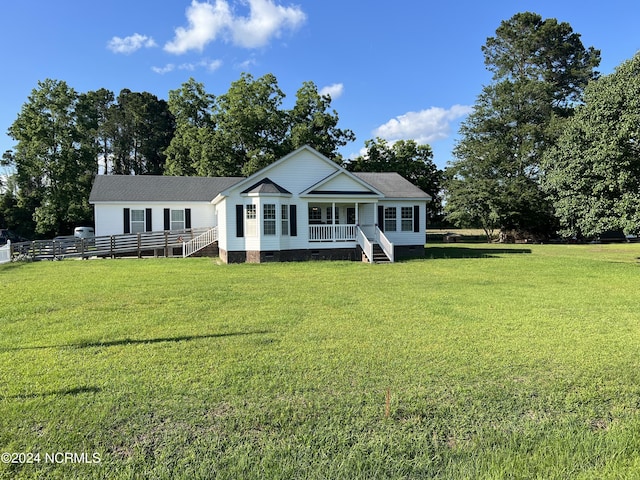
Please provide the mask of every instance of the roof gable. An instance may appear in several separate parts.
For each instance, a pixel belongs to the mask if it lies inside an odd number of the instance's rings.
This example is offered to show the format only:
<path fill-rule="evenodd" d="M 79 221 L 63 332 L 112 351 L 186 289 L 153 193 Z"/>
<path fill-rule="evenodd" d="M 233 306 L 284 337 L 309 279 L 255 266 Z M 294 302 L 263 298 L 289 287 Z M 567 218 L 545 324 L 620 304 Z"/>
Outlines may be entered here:
<path fill-rule="evenodd" d="M 303 191 L 300 195 L 359 195 L 382 196 L 381 192 L 344 169 L 340 169 L 322 180 Z"/>
<path fill-rule="evenodd" d="M 341 169 L 339 165 L 318 152 L 314 149 L 308 146 L 303 146 L 274 162 L 238 183 L 223 191 L 217 201 L 235 191 L 241 190 L 242 193 L 248 188 L 263 179 L 270 178 L 281 185 L 285 185 L 287 189 L 292 189 L 296 192 L 299 190 L 290 186 L 283 178 L 288 176 L 290 181 L 291 177 L 303 178 L 309 176 L 310 172 L 323 178 Z M 318 177 L 316 175 L 316 179 L 311 179 L 310 182 L 317 181 Z M 286 170 L 286 174 L 282 173 Z"/>

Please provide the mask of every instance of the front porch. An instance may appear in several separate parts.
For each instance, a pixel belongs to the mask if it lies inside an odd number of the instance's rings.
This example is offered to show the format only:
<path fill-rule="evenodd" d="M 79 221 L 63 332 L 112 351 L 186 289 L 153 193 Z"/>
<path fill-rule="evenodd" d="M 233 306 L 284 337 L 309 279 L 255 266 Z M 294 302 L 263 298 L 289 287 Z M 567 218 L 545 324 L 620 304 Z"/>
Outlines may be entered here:
<path fill-rule="evenodd" d="M 375 218 L 376 212 L 375 203 L 364 203 L 354 202 L 350 203 L 334 202 L 315 202 L 309 203 L 308 212 L 308 219 L 309 231 L 308 238 L 310 242 L 357 242 L 357 226 L 374 227 L 376 222 Z"/>
<path fill-rule="evenodd" d="M 367 262 L 394 261 L 394 246 L 377 227 L 377 210 L 375 202 L 361 203 L 342 203 L 338 202 L 324 203 L 309 203 L 308 214 L 308 239 L 310 243 L 317 244 L 321 249 L 347 247 L 359 248 Z"/>

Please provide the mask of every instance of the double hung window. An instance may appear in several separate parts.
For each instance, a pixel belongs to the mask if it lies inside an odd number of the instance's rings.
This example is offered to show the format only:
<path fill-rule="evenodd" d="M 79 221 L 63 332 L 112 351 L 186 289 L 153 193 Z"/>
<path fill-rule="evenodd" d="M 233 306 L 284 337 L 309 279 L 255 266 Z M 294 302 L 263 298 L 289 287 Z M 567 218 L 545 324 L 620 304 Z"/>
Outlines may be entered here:
<path fill-rule="evenodd" d="M 130 214 L 130 233 L 134 234 L 141 233 L 145 231 L 145 209 L 131 209 Z"/>
<path fill-rule="evenodd" d="M 384 231 L 397 231 L 396 220 L 396 207 L 386 207 L 384 210 Z"/>
<path fill-rule="evenodd" d="M 256 205 L 250 204 L 252 205 L 246 205 L 246 236 L 257 236 L 257 214 Z"/>
<path fill-rule="evenodd" d="M 263 235 L 276 235 L 276 204 L 265 204 L 263 208 Z"/>
<path fill-rule="evenodd" d="M 401 207 L 401 231 L 405 232 L 409 232 L 413 231 L 414 225 L 413 219 L 414 207 Z"/>
<path fill-rule="evenodd" d="M 284 236 L 288 236 L 289 234 L 289 206 L 285 204 L 281 205 L 281 235 Z"/>

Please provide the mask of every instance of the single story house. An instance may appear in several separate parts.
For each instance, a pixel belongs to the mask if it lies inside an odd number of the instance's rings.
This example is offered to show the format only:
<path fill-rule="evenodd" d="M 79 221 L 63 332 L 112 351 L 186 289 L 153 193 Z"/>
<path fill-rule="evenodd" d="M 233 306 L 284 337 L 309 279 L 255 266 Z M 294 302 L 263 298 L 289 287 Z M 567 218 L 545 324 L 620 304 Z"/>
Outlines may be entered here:
<path fill-rule="evenodd" d="M 215 239 L 221 260 L 228 263 L 302 260 L 307 259 L 340 259 L 392 261 L 398 257 L 424 254 L 426 223 L 426 205 L 431 197 L 397 173 L 354 173 L 348 171 L 310 147 L 304 146 L 248 177 L 188 177 L 100 175 L 96 177 L 89 200 L 95 209 L 95 236 L 103 236 L 167 230 L 172 231 L 187 229 L 215 229 Z"/>

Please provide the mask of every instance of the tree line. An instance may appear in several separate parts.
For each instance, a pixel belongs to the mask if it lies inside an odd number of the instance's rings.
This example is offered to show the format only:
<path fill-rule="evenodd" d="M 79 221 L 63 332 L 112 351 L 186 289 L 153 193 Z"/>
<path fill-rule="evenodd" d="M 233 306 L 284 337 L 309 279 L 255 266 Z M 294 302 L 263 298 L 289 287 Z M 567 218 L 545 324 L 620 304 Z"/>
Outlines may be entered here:
<path fill-rule="evenodd" d="M 206 91 L 204 85 L 192 79 L 169 93 L 167 102 L 149 93 L 124 90 L 117 96 L 105 89 L 79 94 L 64 82 L 49 79 L 39 82 L 8 131 L 17 142 L 15 149 L 4 154 L 1 163 L 15 167 L 0 198 L 0 224 L 28 236 L 68 233 L 74 225 L 93 222 L 88 197 L 95 174 L 153 174 L 219 176 L 248 176 L 306 143 L 351 171 L 396 171 L 434 197 L 428 213 L 428 223 L 441 222 L 454 226 L 483 228 L 489 238 L 498 230 L 505 239 L 546 239 L 557 234 L 567 237 L 590 238 L 612 229 L 638 234 L 640 218 L 640 53 L 618 67 L 614 73 L 602 77 L 596 70 L 600 63 L 600 51 L 583 45 L 580 37 L 569 24 L 526 11 L 502 22 L 482 47 L 486 67 L 493 75 L 492 81 L 481 89 L 471 113 L 461 125 L 452 160 L 443 171 L 435 167 L 431 147 L 408 139 L 391 144 L 380 138 L 365 140 L 365 153 L 354 159 L 343 159 L 338 150 L 356 138 L 351 130 L 338 127 L 339 119 L 328 95 L 321 95 L 313 82 L 305 82 L 297 92 L 293 108 L 282 108 L 285 96 L 272 73 L 256 79 L 245 73 L 218 97 Z"/>
<path fill-rule="evenodd" d="M 285 96 L 272 73 L 257 78 L 245 73 L 223 94 L 216 96 L 206 91 L 204 85 L 191 79 L 175 90 L 170 90 L 167 102 L 147 92 L 134 92 L 125 88 L 117 96 L 105 88 L 80 94 L 63 81 L 47 79 L 38 83 L 9 129 L 9 135 L 18 142 L 13 150 L 4 153 L 2 163 L 13 167 L 15 174 L 9 178 L 0 199 L 0 224 L 28 237 L 67 234 L 77 225 L 93 223 L 92 209 L 87 200 L 96 174 L 145 175 L 248 176 L 303 145 L 309 145 L 338 163 L 349 165 L 339 152 L 339 148 L 356 139 L 353 131 L 338 127 L 339 115 L 331 107 L 331 96 L 321 95 L 313 82 L 305 82 L 297 92 L 294 106 L 288 110 L 282 107 Z M 409 141 L 390 146 L 381 139 L 369 141 L 376 152 L 386 152 L 385 162 L 377 155 L 374 168 L 398 171 L 436 195 L 440 189 L 430 147 Z M 362 156 L 353 162 L 352 169 L 363 168 L 370 162 Z"/>

